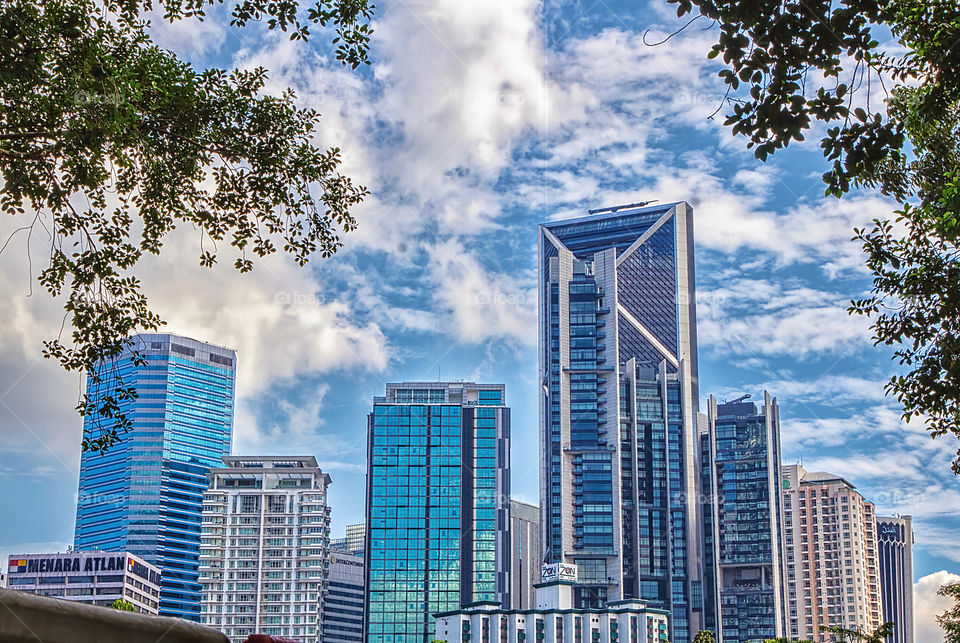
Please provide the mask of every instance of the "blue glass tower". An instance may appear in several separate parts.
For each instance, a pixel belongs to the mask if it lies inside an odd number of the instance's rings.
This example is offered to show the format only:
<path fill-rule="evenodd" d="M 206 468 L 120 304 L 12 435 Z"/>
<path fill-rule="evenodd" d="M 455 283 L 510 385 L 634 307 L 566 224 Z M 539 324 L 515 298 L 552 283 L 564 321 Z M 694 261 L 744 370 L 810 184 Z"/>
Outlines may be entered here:
<path fill-rule="evenodd" d="M 711 395 L 708 411 L 708 431 L 702 435 L 704 488 L 715 501 L 705 514 L 706 549 L 711 566 L 706 573 L 708 580 L 706 584 L 720 613 L 711 615 L 708 626 L 716 632 L 718 643 L 739 643 L 785 637 L 785 602 L 782 581 L 784 559 L 783 546 L 783 511 L 781 494 L 779 409 L 776 401 L 765 391 L 763 408 L 742 399 L 719 405 Z"/>
<path fill-rule="evenodd" d="M 575 597 L 578 607 L 600 607 L 611 601 L 639 598 L 672 613 L 670 641 L 688 643 L 701 624 L 703 611 L 700 512 L 697 502 L 697 416 L 698 404 L 692 209 L 683 202 L 651 207 L 636 205 L 596 212 L 585 217 L 542 224 L 539 228 L 540 277 L 539 320 L 540 346 L 541 528 L 544 562 L 574 563 L 580 568 Z"/>
<path fill-rule="evenodd" d="M 108 390 L 119 381 L 136 389 L 138 398 L 121 406 L 133 425 L 120 442 L 102 454 L 89 452 L 82 453 L 75 541 L 77 550 L 129 551 L 158 566 L 162 572 L 160 614 L 199 621 L 200 589 L 198 576 L 202 497 L 208 483 L 208 468 L 222 465 L 221 457 L 230 452 L 234 416 L 236 351 L 170 334 L 142 334 L 134 337 L 132 346 L 113 364 L 104 368 L 102 390 Z M 140 365 L 130 359 L 132 351 L 140 352 L 147 363 Z M 87 416 L 85 429 L 92 430 L 99 418 Z M 87 394 L 95 398 L 97 393 L 90 384 Z"/>
<path fill-rule="evenodd" d="M 387 385 L 387 395 L 374 398 L 374 408 L 368 419 L 367 529 L 367 605 L 365 631 L 367 643 L 425 643 L 435 636 L 434 614 L 487 600 L 509 607 L 510 576 L 509 507 L 509 461 L 510 409 L 505 406 L 505 386 L 458 382 L 438 383 L 408 382 Z"/>

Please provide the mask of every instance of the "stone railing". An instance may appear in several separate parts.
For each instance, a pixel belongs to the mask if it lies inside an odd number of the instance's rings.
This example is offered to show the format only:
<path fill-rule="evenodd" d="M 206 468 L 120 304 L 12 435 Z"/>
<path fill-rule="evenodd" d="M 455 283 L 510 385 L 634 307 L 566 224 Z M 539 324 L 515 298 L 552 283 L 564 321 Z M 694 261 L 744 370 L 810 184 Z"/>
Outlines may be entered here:
<path fill-rule="evenodd" d="M 228 639 L 219 631 L 177 618 L 152 616 L 24 593 L 12 590 L 0 589 L 0 641 L 7 643 L 104 643 L 114 642 L 137 643 L 228 643 Z"/>

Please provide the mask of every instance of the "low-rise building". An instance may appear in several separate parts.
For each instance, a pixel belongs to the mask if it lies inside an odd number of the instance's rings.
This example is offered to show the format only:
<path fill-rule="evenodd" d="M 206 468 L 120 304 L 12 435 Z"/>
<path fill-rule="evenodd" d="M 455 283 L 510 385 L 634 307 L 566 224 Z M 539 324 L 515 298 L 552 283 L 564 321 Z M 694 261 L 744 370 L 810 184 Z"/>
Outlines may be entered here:
<path fill-rule="evenodd" d="M 134 555 L 125 552 L 75 551 L 66 553 L 13 555 L 9 557 L 8 572 L 9 589 L 45 596 L 100 606 L 109 606 L 120 598 L 134 605 L 139 613 L 158 614 L 161 572 L 159 568 Z"/>
<path fill-rule="evenodd" d="M 490 601 L 473 603 L 458 610 L 436 614 L 435 639 L 448 643 L 666 643 L 669 613 L 664 610 L 649 608 L 644 601 L 636 599 L 610 602 L 603 608 L 574 608 L 575 566 L 559 564 L 572 574 L 550 572 L 546 569 L 557 565 L 545 566 L 544 582 L 536 585 L 536 608 L 527 610 L 503 609 L 495 602 Z"/>

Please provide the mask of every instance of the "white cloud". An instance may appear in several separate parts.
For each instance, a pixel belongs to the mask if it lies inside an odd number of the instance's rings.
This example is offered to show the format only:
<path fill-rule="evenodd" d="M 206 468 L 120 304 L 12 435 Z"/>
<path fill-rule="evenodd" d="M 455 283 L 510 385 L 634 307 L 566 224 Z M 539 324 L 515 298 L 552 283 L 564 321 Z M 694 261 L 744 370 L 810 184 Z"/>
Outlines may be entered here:
<path fill-rule="evenodd" d="M 697 296 L 698 336 L 699 344 L 711 352 L 721 355 L 731 354 L 750 357 L 789 355 L 799 359 L 825 354 L 849 354 L 870 344 L 868 324 L 863 318 L 852 317 L 846 312 L 847 299 L 841 295 L 769 281 L 751 280 L 737 280 L 709 290 L 702 290 Z"/>
<path fill-rule="evenodd" d="M 941 643 L 946 639 L 944 634 L 935 617 L 956 605 L 952 598 L 939 596 L 936 592 L 944 585 L 960 581 L 960 575 L 942 570 L 921 578 L 914 585 L 915 631 L 915 640 L 919 643 Z"/>
<path fill-rule="evenodd" d="M 243 275 L 233 270 L 230 250 L 223 250 L 221 264 L 210 270 L 199 267 L 197 236 L 183 227 L 170 235 L 160 256 L 147 256 L 137 268 L 137 275 L 154 311 L 167 322 L 164 330 L 235 348 L 238 352 L 237 398 L 257 395 L 277 382 L 292 380 L 299 375 L 351 369 L 378 371 L 385 369 L 389 354 L 385 336 L 376 324 L 355 322 L 347 300 L 319 298 L 324 267 L 322 263 L 301 269 L 285 258 L 276 256 L 262 260 L 253 272 Z M 34 294 L 29 298 L 25 239 L 17 239 L 0 257 L 0 295 L 9 304 L 0 309 L 0 321 L 6 330 L 0 337 L 0 363 L 3 367 L 0 413 L 7 437 L 3 449 L 40 444 L 68 470 L 74 470 L 82 421 L 74 409 L 80 392 L 80 375 L 63 373 L 57 363 L 41 358 L 42 341 L 56 336 L 63 318 L 62 303 L 34 284 Z M 44 241 L 38 233 L 33 239 L 32 254 L 37 264 L 44 255 Z M 0 225 L 0 235 L 15 226 L 9 219 Z"/>
<path fill-rule="evenodd" d="M 437 285 L 435 295 L 438 303 L 451 313 L 458 340 L 474 342 L 500 337 L 531 345 L 537 341 L 536 328 L 536 290 L 523 288 L 515 276 L 488 272 L 458 241 L 448 240 L 427 248 L 430 258 L 429 270 Z"/>
<path fill-rule="evenodd" d="M 220 264 L 208 271 L 197 264 L 198 248 L 185 233 L 178 232 L 167 243 L 161 256 L 145 261 L 140 274 L 145 292 L 150 296 L 153 307 L 167 322 L 170 330 L 235 348 L 238 352 L 238 393 L 251 396 L 276 381 L 289 380 L 300 374 L 353 368 L 377 371 L 386 367 L 388 356 L 385 336 L 376 324 L 360 324 L 352 319 L 349 302 L 320 297 L 325 262 L 318 260 L 312 267 L 300 268 L 284 257 L 273 256 L 259 262 L 253 272 L 241 275 L 232 268 L 229 248 L 225 249 Z"/>
<path fill-rule="evenodd" d="M 149 12 L 143 17 L 152 23 L 149 32 L 158 46 L 173 51 L 179 55 L 192 58 L 201 57 L 219 50 L 226 40 L 227 27 L 215 7 L 204 20 L 188 19 L 171 22 L 164 19 L 162 12 L 156 11 Z"/>
<path fill-rule="evenodd" d="M 358 210 L 360 227 L 347 241 L 348 247 L 363 245 L 395 254 L 399 246 L 422 232 L 462 235 L 491 231 L 502 214 L 494 186 L 519 137 L 546 120 L 553 107 L 567 104 L 560 90 L 547 92 L 536 20 L 537 3 L 532 0 L 498 0 L 486 3 L 464 3 L 451 0 L 422 0 L 389 5 L 378 12 L 372 46 L 374 79 L 364 82 L 359 75 L 331 64 L 309 49 L 269 36 L 259 48 L 239 51 L 235 62 L 243 68 L 261 64 L 270 70 L 270 91 L 293 87 L 304 104 L 318 109 L 323 116 L 317 140 L 324 145 L 339 145 L 344 151 L 344 172 L 373 189 L 373 196 Z"/>
<path fill-rule="evenodd" d="M 839 417 L 819 417 L 815 410 L 790 398 L 778 397 L 781 409 L 786 408 L 787 419 L 782 419 L 782 438 L 784 449 L 797 451 L 805 447 L 830 447 L 848 444 L 857 446 L 866 431 L 872 436 L 883 436 L 903 434 L 907 432 L 898 412 L 888 407 L 868 407 L 862 412 L 852 415 L 846 412 Z"/>
<path fill-rule="evenodd" d="M 888 380 L 884 379 L 871 379 L 850 375 L 828 375 L 814 380 L 779 380 L 766 383 L 757 387 L 768 390 L 792 404 L 801 401 L 806 401 L 837 404 L 854 402 L 871 403 L 879 403 L 890 400 L 884 390 Z"/>

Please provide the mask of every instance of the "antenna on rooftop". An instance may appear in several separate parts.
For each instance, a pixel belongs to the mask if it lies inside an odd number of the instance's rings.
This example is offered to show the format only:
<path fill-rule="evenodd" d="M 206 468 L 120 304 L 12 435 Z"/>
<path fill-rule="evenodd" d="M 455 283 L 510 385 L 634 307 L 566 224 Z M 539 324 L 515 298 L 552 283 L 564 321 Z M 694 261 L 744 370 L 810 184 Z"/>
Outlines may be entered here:
<path fill-rule="evenodd" d="M 642 202 L 616 206 L 605 208 L 592 210 L 588 210 L 588 214 L 591 215 L 610 212 L 611 213 L 615 213 L 620 210 L 632 209 L 642 207 L 658 201 L 659 200 L 650 200 Z"/>

